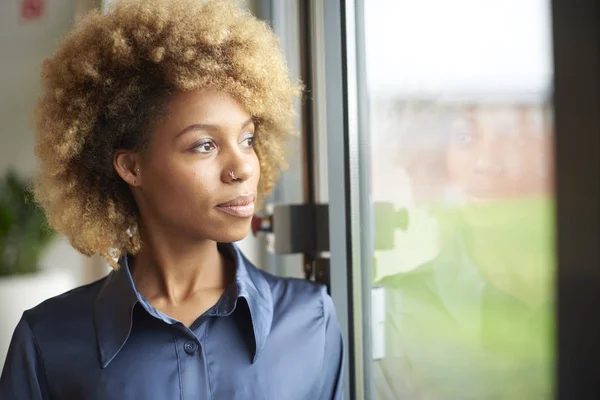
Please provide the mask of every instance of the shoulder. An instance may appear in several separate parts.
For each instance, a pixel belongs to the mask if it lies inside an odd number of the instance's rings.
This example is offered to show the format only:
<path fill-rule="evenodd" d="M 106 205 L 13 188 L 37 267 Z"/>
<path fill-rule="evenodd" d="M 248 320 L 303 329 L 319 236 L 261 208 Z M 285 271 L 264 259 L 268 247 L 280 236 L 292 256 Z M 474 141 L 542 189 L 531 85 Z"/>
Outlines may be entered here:
<path fill-rule="evenodd" d="M 322 316 L 334 313 L 334 309 L 333 302 L 327 292 L 327 289 L 325 285 L 304 279 L 276 276 L 261 270 L 260 273 L 268 284 L 271 290 L 272 300 L 276 309 L 285 310 L 289 309 L 302 308 L 305 310 L 313 310 Z"/>
<path fill-rule="evenodd" d="M 434 259 L 408 272 L 400 273 L 383 278 L 377 285 L 384 287 L 386 293 L 387 301 L 392 303 L 395 310 L 402 309 L 405 313 L 414 308 L 422 311 L 423 308 L 432 307 L 442 310 L 444 309 L 443 301 L 439 293 L 439 289 L 435 277 L 435 267 L 439 261 Z"/>
<path fill-rule="evenodd" d="M 434 259 L 419 266 L 412 270 L 384 277 L 378 284 L 389 289 L 398 289 L 402 288 L 407 289 L 414 287 L 418 289 L 422 289 L 431 285 L 434 283 L 434 268 L 437 261 Z"/>
<path fill-rule="evenodd" d="M 94 319 L 94 306 L 96 297 L 106 278 L 93 283 L 73 289 L 61 295 L 53 297 L 24 312 L 20 321 L 14 332 L 9 352 L 13 352 L 13 358 L 27 356 L 30 361 L 36 359 L 44 366 L 46 379 L 52 382 L 56 372 L 65 373 L 70 367 L 72 359 L 78 359 L 80 363 L 95 361 L 96 337 Z"/>
<path fill-rule="evenodd" d="M 36 336 L 49 334 L 53 331 L 59 332 L 67 328 L 73 324 L 81 324 L 88 320 L 92 325 L 94 303 L 97 295 L 104 282 L 107 278 L 106 277 L 89 284 L 75 288 L 65 293 L 48 299 L 36 306 L 24 312 L 23 317 Z"/>

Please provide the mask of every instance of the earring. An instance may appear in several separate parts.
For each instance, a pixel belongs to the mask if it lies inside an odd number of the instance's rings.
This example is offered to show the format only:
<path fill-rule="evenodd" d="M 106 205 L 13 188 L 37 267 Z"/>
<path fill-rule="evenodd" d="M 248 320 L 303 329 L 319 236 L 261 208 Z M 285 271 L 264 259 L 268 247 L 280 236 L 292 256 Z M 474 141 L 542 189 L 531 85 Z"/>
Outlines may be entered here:
<path fill-rule="evenodd" d="M 140 172 L 140 168 L 139 167 L 134 170 L 139 173 Z"/>

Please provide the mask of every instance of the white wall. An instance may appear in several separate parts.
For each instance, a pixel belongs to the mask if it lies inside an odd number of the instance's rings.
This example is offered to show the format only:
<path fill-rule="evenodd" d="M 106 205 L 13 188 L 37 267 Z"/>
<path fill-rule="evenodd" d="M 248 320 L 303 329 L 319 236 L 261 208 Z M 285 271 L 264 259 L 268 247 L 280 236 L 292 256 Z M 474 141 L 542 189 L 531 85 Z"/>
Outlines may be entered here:
<path fill-rule="evenodd" d="M 46 15 L 39 21 L 26 22 L 21 20 L 19 6 L 21 1 L 0 1 L 0 63 L 0 170 L 4 171 L 7 167 L 15 167 L 22 173 L 30 175 L 35 167 L 33 148 L 34 141 L 31 127 L 29 123 L 31 111 L 39 91 L 39 80 L 40 66 L 43 59 L 51 54 L 54 44 L 70 27 L 73 21 L 74 9 L 72 0 L 46 0 Z"/>
<path fill-rule="evenodd" d="M 43 59 L 51 55 L 55 44 L 68 30 L 73 24 L 76 2 L 78 7 L 82 6 L 86 0 L 46 0 L 43 17 L 38 20 L 26 21 L 21 18 L 20 1 L 14 0 L 1 0 L 0 5 L 0 174 L 4 174 L 8 168 L 14 169 L 24 177 L 31 178 L 36 167 L 36 159 L 34 155 L 34 136 L 31 118 L 33 107 L 40 91 L 39 86 L 40 67 Z M 0 279 L 0 366 L 2 366 L 12 333 L 23 311 L 34 306 L 46 298 L 62 293 L 84 281 L 84 258 L 70 247 L 63 238 L 57 238 L 53 245 L 48 248 L 41 262 L 42 266 L 50 274 L 43 274 L 37 282 L 28 277 L 18 276 Z"/>
<path fill-rule="evenodd" d="M 7 168 L 15 168 L 20 175 L 31 177 L 36 166 L 36 161 L 33 150 L 34 136 L 31 121 L 32 110 L 39 93 L 39 76 L 42 60 L 52 54 L 56 43 L 68 30 L 73 24 L 75 9 L 75 0 L 45 0 L 45 14 L 40 20 L 26 21 L 21 18 L 20 11 L 21 1 L 3 0 L 0 4 L 0 174 L 4 174 Z M 43 266 L 49 268 L 66 268 L 73 271 L 79 280 L 83 258 L 77 253 L 62 239 L 58 239 L 55 244 L 48 249 L 47 255 L 42 262 Z"/>

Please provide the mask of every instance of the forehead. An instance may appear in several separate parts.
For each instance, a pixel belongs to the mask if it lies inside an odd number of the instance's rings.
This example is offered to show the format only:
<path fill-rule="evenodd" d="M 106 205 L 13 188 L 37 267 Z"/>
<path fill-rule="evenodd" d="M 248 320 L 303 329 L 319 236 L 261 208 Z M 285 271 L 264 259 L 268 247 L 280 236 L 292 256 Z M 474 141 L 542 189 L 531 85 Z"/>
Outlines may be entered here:
<path fill-rule="evenodd" d="M 222 125 L 232 124 L 235 125 L 248 119 L 250 115 L 241 103 L 229 94 L 213 89 L 198 89 L 196 90 L 175 92 L 168 101 L 166 105 L 166 120 L 175 123 L 179 121 L 212 123 Z"/>
<path fill-rule="evenodd" d="M 456 108 L 462 112 L 468 112 L 474 115 L 485 117 L 486 116 L 495 116 L 500 118 L 509 116 L 530 114 L 535 113 L 544 113 L 546 108 L 542 105 L 528 104 L 476 104 L 474 105 L 466 105 Z"/>
<path fill-rule="evenodd" d="M 475 106 L 463 108 L 457 113 L 459 117 L 466 117 L 479 125 L 491 127 L 503 128 L 514 127 L 546 130 L 549 123 L 549 109 L 543 105 L 525 104 L 501 104 L 497 105 L 491 104 L 483 104 Z"/>

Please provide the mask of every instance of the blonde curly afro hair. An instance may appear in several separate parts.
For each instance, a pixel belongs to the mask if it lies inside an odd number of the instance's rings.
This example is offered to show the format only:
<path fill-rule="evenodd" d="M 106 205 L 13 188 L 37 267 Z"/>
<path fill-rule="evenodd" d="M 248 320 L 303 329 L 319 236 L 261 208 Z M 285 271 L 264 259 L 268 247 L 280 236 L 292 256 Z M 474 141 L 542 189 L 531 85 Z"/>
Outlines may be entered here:
<path fill-rule="evenodd" d="M 195 0 L 122 0 L 104 16 L 95 11 L 84 18 L 64 40 L 52 58 L 44 62 L 42 73 L 43 94 L 36 108 L 37 132 L 36 152 L 40 163 L 35 186 L 36 198 L 45 210 L 50 225 L 68 238 L 72 246 L 85 255 L 100 254 L 115 267 L 114 259 L 128 253 L 135 254 L 141 246 L 137 227 L 138 211 L 128 186 L 116 173 L 113 166 L 114 151 L 119 148 L 142 150 L 147 142 L 146 128 L 149 121 L 161 114 L 171 92 L 208 88 L 220 90 L 239 100 L 253 117 L 256 125 L 255 147 L 261 166 L 260 194 L 264 195 L 270 190 L 284 161 L 284 139 L 292 130 L 294 112 L 292 101 L 300 92 L 300 84 L 291 81 L 277 39 L 267 26 L 242 9 L 233 1 L 214 0 L 206 2 Z"/>

